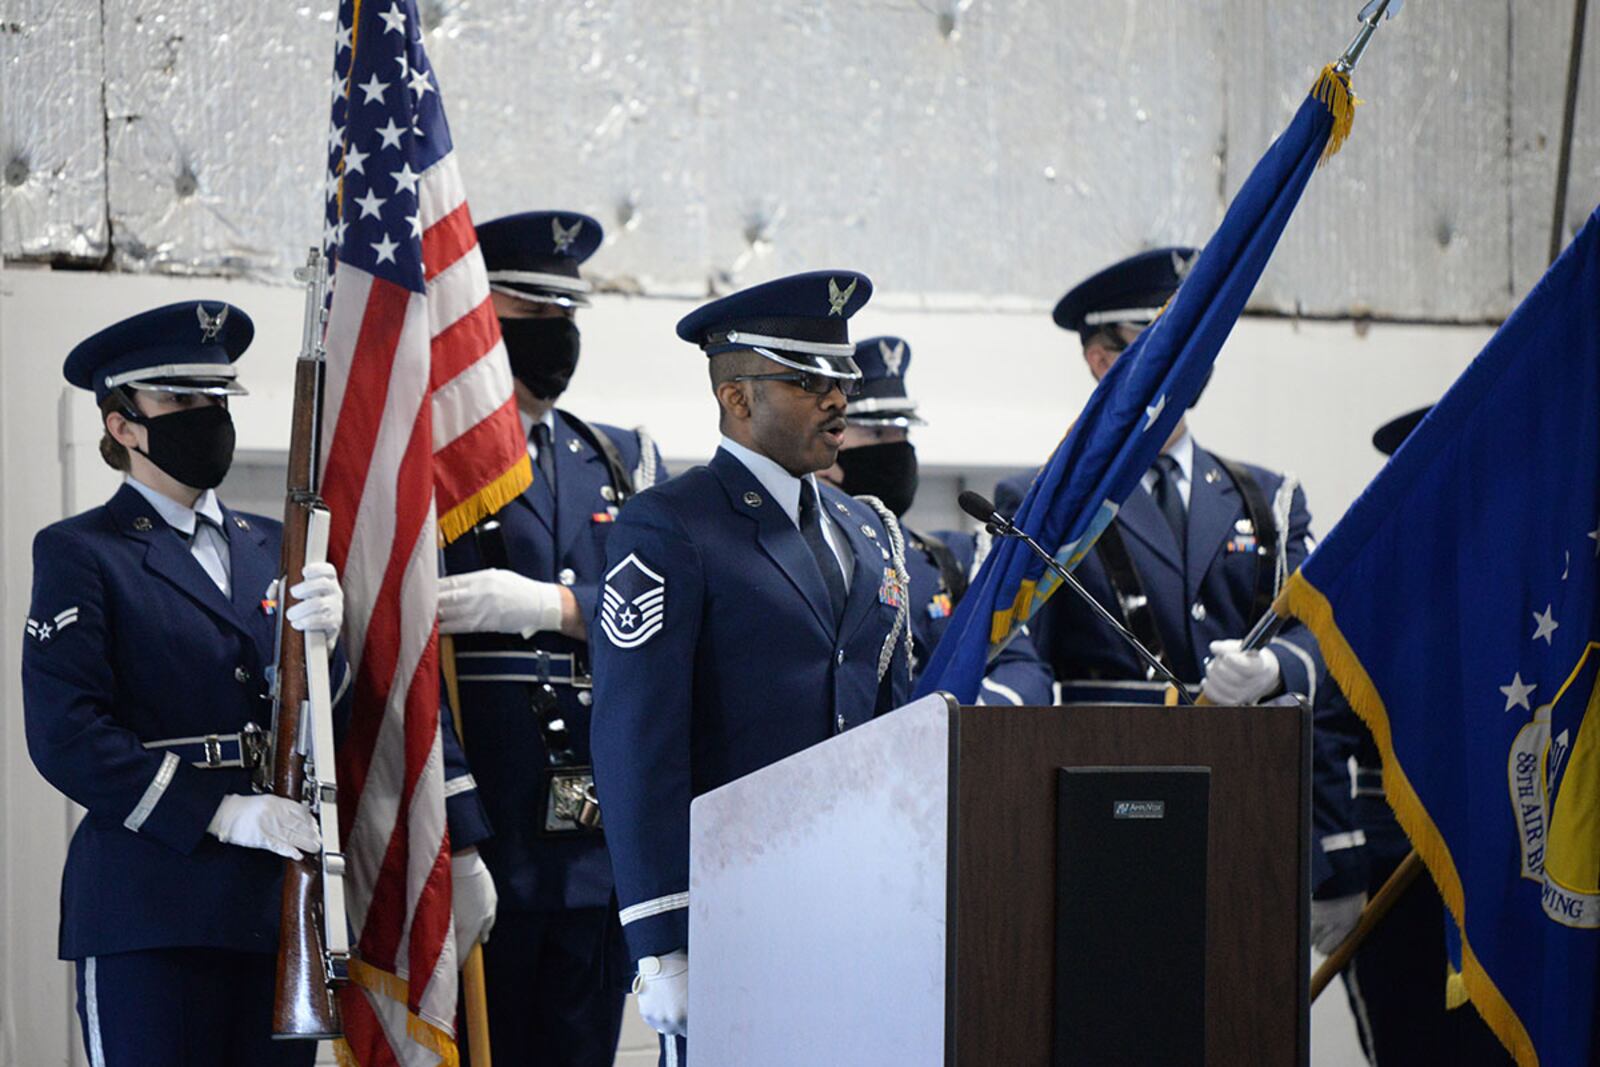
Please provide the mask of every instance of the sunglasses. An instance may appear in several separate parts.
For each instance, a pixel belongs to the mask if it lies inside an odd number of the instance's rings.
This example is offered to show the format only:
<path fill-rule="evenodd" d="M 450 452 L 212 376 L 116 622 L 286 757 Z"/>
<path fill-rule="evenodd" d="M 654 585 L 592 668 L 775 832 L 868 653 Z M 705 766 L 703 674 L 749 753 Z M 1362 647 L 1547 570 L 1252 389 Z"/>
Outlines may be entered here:
<path fill-rule="evenodd" d="M 860 393 L 863 383 L 860 378 L 838 378 L 815 372 L 795 371 L 784 373 L 756 374 L 735 376 L 731 381 L 782 381 L 798 385 L 804 392 L 819 396 L 825 396 L 837 387 L 847 399 Z"/>

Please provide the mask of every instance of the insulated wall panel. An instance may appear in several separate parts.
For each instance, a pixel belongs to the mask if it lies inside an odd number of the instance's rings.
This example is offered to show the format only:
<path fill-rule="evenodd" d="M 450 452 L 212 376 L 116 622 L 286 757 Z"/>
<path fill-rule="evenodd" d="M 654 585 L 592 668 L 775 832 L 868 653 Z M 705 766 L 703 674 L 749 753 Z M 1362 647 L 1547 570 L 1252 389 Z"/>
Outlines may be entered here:
<path fill-rule="evenodd" d="M 106 159 L 101 91 L 103 62 L 99 0 L 9 0 L 0 11 L 0 169 L 0 255 L 97 260 L 105 255 L 107 240 L 105 209 Z"/>
<path fill-rule="evenodd" d="M 1358 96 L 1366 101 L 1356 112 L 1354 132 L 1342 152 L 1316 173 L 1255 296 L 1254 308 L 1322 315 L 1370 314 L 1401 318 L 1478 320 L 1506 314 L 1514 303 L 1510 282 L 1507 48 L 1510 6 L 1502 0 L 1460 0 L 1449 4 L 1409 3 L 1400 17 L 1381 26 L 1353 79 Z M 1230 197 L 1298 106 L 1322 66 L 1338 56 L 1355 30 L 1355 3 L 1284 4 L 1273 0 L 1235 0 L 1230 4 L 1228 190 Z"/>
<path fill-rule="evenodd" d="M 334 36 L 332 3 L 217 3 L 204 0 L 119 0 L 104 6 L 106 51 L 106 115 L 110 164 L 109 206 L 117 264 L 124 269 L 182 273 L 263 274 L 284 279 L 319 237 Z"/>
<path fill-rule="evenodd" d="M 1514 285 L 1518 294 L 1524 294 L 1547 268 L 1574 7 L 1574 0 L 1551 0 L 1545 3 L 1517 6 L 1512 38 L 1511 96 L 1512 100 L 1511 189 Z M 1600 48 L 1600 3 L 1590 3 L 1585 31 L 1585 61 L 1580 72 L 1568 190 L 1560 240 L 1564 247 L 1600 202 Z"/>
<path fill-rule="evenodd" d="M 862 267 L 889 294 L 914 295 L 929 302 L 980 307 L 1021 299 L 1032 306 L 1051 301 L 1081 274 L 1154 241 L 1197 238 L 1215 218 L 1216 152 L 1225 111 L 1214 80 L 1185 81 L 1184 70 L 1214 63 L 1218 5 L 1190 0 L 989 3 L 940 5 L 852 2 L 784 3 L 771 10 L 733 0 L 709 5 L 703 118 L 710 169 L 710 245 L 714 267 L 740 283 L 824 262 Z"/>
<path fill-rule="evenodd" d="M 429 28 L 426 44 L 442 91 L 474 218 L 480 221 L 516 211 L 557 208 L 583 211 L 597 217 L 607 232 L 606 244 L 585 269 L 627 291 L 705 293 L 705 161 L 699 117 L 700 75 L 705 36 L 699 7 L 642 0 L 612 0 L 606 3 L 513 3 L 478 0 L 430 0 L 423 8 Z"/>

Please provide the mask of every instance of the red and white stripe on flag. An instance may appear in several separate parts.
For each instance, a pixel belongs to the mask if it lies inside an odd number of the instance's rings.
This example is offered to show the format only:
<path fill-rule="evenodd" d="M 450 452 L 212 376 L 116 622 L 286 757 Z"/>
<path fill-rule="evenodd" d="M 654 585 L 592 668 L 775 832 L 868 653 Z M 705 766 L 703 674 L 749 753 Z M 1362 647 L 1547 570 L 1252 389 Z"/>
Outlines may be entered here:
<path fill-rule="evenodd" d="M 342 0 L 339 16 L 325 242 L 333 265 L 322 432 L 326 446 L 322 491 L 333 518 L 329 555 L 340 571 L 346 598 L 345 649 L 355 681 L 350 725 L 338 755 L 349 915 L 356 945 L 352 986 L 341 998 L 346 1041 L 340 1055 L 367 1067 L 453 1063 L 457 981 L 441 750 L 437 609 L 438 547 L 519 495 L 532 479 L 508 365 L 433 74 L 423 48 L 415 0 Z"/>

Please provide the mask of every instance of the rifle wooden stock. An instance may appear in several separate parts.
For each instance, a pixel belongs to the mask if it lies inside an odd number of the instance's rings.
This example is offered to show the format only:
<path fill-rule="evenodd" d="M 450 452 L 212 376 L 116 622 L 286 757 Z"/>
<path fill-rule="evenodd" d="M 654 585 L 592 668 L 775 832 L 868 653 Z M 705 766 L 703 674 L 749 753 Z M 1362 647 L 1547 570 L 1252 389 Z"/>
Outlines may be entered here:
<path fill-rule="evenodd" d="M 299 581 L 306 561 L 310 515 L 320 504 L 315 488 L 321 362 L 303 355 L 297 362 L 278 596 L 278 630 L 271 789 L 274 794 L 299 802 L 305 801 L 306 771 L 302 745 L 302 711 L 310 695 L 305 636 L 287 623 L 288 610 L 294 602 L 288 588 Z M 323 886 L 319 856 L 284 861 L 273 1026 L 275 1038 L 328 1039 L 341 1035 L 341 1023 L 334 988 L 328 977 L 322 924 Z M 320 317 L 320 286 L 317 290 L 315 313 Z"/>

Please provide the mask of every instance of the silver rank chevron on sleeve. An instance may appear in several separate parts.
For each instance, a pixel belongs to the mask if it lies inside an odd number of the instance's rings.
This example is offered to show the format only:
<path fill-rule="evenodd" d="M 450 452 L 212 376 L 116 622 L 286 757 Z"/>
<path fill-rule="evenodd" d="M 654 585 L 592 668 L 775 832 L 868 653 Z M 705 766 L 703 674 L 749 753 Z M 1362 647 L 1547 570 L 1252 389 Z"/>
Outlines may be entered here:
<path fill-rule="evenodd" d="M 56 614 L 53 618 L 41 620 L 28 618 L 26 622 L 26 631 L 29 636 L 34 638 L 41 644 L 46 644 L 61 631 L 78 620 L 79 606 L 72 606 Z"/>
<path fill-rule="evenodd" d="M 664 628 L 666 579 L 655 572 L 635 555 L 631 553 L 607 573 L 603 590 L 600 618 L 602 628 L 613 645 L 623 649 L 638 648 Z"/>

